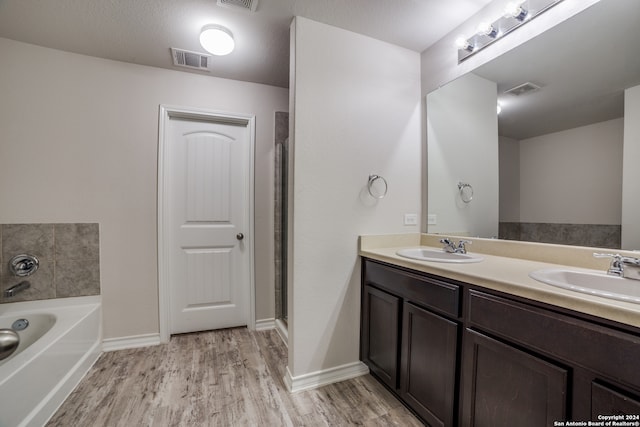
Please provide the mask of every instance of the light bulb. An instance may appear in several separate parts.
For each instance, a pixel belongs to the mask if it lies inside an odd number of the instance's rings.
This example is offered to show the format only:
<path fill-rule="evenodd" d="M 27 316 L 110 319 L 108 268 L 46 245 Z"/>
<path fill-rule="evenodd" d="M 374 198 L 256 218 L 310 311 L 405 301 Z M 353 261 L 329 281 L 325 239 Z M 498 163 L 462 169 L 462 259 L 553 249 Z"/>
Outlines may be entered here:
<path fill-rule="evenodd" d="M 235 44 L 232 33 L 224 27 L 217 25 L 208 25 L 203 28 L 200 37 L 200 42 L 203 48 L 214 55 L 222 56 L 230 53 L 234 50 Z"/>
<path fill-rule="evenodd" d="M 497 114 L 499 115 L 501 112 L 502 108 L 500 103 L 498 101 L 497 106 Z"/>
<path fill-rule="evenodd" d="M 488 36 L 494 38 L 497 36 L 497 31 L 495 28 L 491 23 L 487 22 L 482 22 L 478 27 L 478 33 L 482 35 Z"/>
<path fill-rule="evenodd" d="M 515 2 L 511 2 L 506 5 L 504 12 L 505 12 L 505 16 L 517 19 L 519 21 L 523 21 L 527 17 L 528 11 L 524 9 L 521 5 Z"/>
<path fill-rule="evenodd" d="M 456 39 L 455 43 L 456 47 L 460 50 L 472 51 L 474 47 L 468 41 L 464 36 L 460 36 Z"/>

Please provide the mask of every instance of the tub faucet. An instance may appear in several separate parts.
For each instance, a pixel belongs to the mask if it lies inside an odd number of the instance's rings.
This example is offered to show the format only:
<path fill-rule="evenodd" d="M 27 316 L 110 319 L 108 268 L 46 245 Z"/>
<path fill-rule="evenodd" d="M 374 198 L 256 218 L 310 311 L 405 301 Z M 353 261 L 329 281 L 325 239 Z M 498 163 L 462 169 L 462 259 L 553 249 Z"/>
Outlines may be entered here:
<path fill-rule="evenodd" d="M 21 292 L 27 289 L 31 286 L 29 282 L 27 281 L 23 281 L 21 282 L 6 289 L 5 289 L 3 294 L 5 298 L 14 296 L 20 292 Z"/>

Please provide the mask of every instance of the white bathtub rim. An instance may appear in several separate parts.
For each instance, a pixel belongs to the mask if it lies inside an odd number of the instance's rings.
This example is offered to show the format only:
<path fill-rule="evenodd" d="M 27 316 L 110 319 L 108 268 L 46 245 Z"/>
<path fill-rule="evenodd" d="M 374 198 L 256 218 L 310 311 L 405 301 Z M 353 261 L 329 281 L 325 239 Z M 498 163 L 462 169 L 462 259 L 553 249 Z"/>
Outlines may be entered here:
<path fill-rule="evenodd" d="M 100 304 L 101 300 L 101 295 L 95 295 L 93 296 L 85 296 L 49 299 L 30 301 L 7 302 L 0 304 L 0 316 L 2 316 L 16 312 L 42 312 L 42 309 L 51 308 L 58 308 L 71 306 Z"/>
<path fill-rule="evenodd" d="M 53 312 L 63 308 L 67 309 L 60 317 L 56 312 L 56 322 L 43 336 L 20 353 L 0 366 L 0 373 L 6 370 L 11 373 L 0 380 L 0 388 L 23 368 L 65 336 L 71 330 L 95 311 L 100 309 L 100 296 L 95 296 L 57 299 L 10 303 L 2 305 L 16 305 L 0 312 L 0 316 L 15 316 L 27 318 L 31 314 L 46 312 Z M 73 317 L 79 310 L 83 316 Z M 53 334 L 57 335 L 55 339 L 49 339 Z M 74 309 L 73 313 L 69 313 L 69 309 Z M 98 341 L 101 342 L 101 336 L 98 336 Z"/>
<path fill-rule="evenodd" d="M 98 338 L 91 348 L 57 384 L 47 395 L 31 412 L 17 427 L 37 427 L 44 426 L 53 416 L 62 405 L 67 398 L 74 390 L 98 359 L 101 354 L 101 340 Z"/>

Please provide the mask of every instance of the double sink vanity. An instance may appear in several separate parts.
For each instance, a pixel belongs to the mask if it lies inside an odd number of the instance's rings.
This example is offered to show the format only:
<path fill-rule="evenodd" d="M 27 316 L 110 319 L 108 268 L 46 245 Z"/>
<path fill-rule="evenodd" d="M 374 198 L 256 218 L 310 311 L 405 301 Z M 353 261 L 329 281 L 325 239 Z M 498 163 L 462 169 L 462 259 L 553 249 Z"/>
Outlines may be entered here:
<path fill-rule="evenodd" d="M 640 423 L 640 281 L 609 275 L 610 259 L 593 258 L 593 249 L 474 238 L 466 253 L 442 250 L 441 236 L 424 234 L 360 237 L 362 265 L 361 358 L 373 375 L 429 426 L 561 426 L 566 420 L 601 422 L 614 419 Z M 634 252 L 621 252 L 623 256 L 633 257 Z"/>

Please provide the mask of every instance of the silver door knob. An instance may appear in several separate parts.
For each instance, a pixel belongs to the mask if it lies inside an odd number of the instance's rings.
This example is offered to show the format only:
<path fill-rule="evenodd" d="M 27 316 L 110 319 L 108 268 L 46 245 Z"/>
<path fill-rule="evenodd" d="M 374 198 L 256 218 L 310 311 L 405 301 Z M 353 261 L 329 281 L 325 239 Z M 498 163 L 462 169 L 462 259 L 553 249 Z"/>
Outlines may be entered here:
<path fill-rule="evenodd" d="M 244 237 L 243 233 L 238 233 L 236 236 L 237 240 L 243 240 L 244 238 Z"/>

